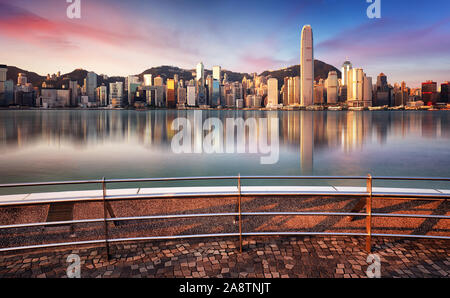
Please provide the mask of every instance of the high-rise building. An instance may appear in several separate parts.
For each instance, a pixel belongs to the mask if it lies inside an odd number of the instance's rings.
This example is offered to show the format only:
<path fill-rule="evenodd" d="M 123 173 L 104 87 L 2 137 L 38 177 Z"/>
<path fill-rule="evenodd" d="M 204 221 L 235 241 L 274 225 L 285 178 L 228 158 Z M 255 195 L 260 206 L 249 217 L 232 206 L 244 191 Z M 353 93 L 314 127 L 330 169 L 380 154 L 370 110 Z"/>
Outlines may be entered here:
<path fill-rule="evenodd" d="M 367 77 L 365 73 L 364 75 L 363 82 L 363 106 L 366 107 L 372 106 L 373 88 L 372 81 L 372 77 Z"/>
<path fill-rule="evenodd" d="M 78 106 L 78 101 L 79 93 L 78 82 L 76 81 L 70 81 L 69 84 L 69 88 L 71 91 L 71 96 L 70 105 L 73 107 Z"/>
<path fill-rule="evenodd" d="M 300 60 L 301 68 L 301 95 L 300 102 L 301 106 L 309 106 L 313 104 L 314 100 L 313 101 L 314 93 L 313 95 L 314 75 L 314 66 L 313 43 L 313 34 L 312 29 L 310 25 L 305 25 L 301 32 L 301 62 Z"/>
<path fill-rule="evenodd" d="M 144 82 L 144 86 L 152 86 L 152 74 L 144 74 L 143 76 Z"/>
<path fill-rule="evenodd" d="M 449 87 L 449 83 L 448 81 L 441 84 L 441 102 L 445 103 L 449 103 L 450 92 Z"/>
<path fill-rule="evenodd" d="M 123 93 L 124 89 L 123 86 L 123 82 L 117 82 L 113 83 L 110 83 L 109 88 L 109 104 L 113 107 L 120 107 L 122 106 L 123 98 Z"/>
<path fill-rule="evenodd" d="M 432 105 L 436 104 L 438 95 L 437 90 L 437 83 L 430 80 L 429 81 L 423 82 L 422 85 L 422 101 L 423 101 L 425 105 Z"/>
<path fill-rule="evenodd" d="M 213 79 L 211 75 L 208 75 L 206 79 L 207 90 L 208 104 L 212 105 L 213 89 Z"/>
<path fill-rule="evenodd" d="M 166 84 L 166 95 L 167 107 L 172 108 L 174 108 L 176 105 L 175 92 L 175 80 L 173 79 L 167 79 Z"/>
<path fill-rule="evenodd" d="M 283 100 L 282 99 L 283 106 L 287 106 L 289 105 L 288 88 L 289 83 L 289 79 L 288 77 L 284 77 L 284 84 L 282 88 Z"/>
<path fill-rule="evenodd" d="M 96 91 L 97 92 L 97 96 L 98 102 L 100 106 L 106 106 L 108 105 L 107 88 L 105 85 L 101 85 L 103 86 L 99 86 Z"/>
<path fill-rule="evenodd" d="M 212 85 L 212 96 L 211 101 L 210 103 L 211 107 L 216 107 L 221 105 L 220 98 L 221 98 L 220 89 L 220 82 L 217 80 L 213 80 Z"/>
<path fill-rule="evenodd" d="M 293 104 L 295 105 L 299 105 L 300 103 L 300 95 L 301 85 L 301 81 L 299 76 L 297 76 L 293 78 L 293 97 L 294 95 Z"/>
<path fill-rule="evenodd" d="M 7 105 L 6 96 L 6 89 L 5 84 L 7 77 L 7 66 L 2 64 L 1 66 L 0 64 L 0 106 L 5 106 Z"/>
<path fill-rule="evenodd" d="M 390 92 L 391 94 L 390 89 L 387 81 L 387 77 L 384 73 L 380 73 L 377 77 L 377 81 L 375 89 L 374 100 L 374 106 L 379 106 L 390 105 L 390 97 L 391 99 Z"/>
<path fill-rule="evenodd" d="M 202 62 L 200 62 L 197 64 L 196 71 L 196 79 L 198 83 L 202 86 L 206 85 L 205 84 L 205 77 L 204 66 Z"/>
<path fill-rule="evenodd" d="M 196 104 L 196 91 L 195 86 L 191 85 L 190 85 L 188 86 L 187 87 L 187 105 L 190 106 L 195 106 Z"/>
<path fill-rule="evenodd" d="M 177 104 L 180 106 L 185 106 L 187 101 L 187 92 L 186 88 L 182 87 L 178 87 L 177 90 Z"/>
<path fill-rule="evenodd" d="M 96 73 L 92 72 L 88 72 L 86 77 L 84 81 L 86 95 L 87 95 L 90 102 L 95 102 L 96 100 L 97 77 Z"/>
<path fill-rule="evenodd" d="M 138 76 L 134 76 L 130 75 L 131 76 L 128 76 L 127 84 L 128 104 L 130 106 L 134 106 L 135 98 L 137 89 L 140 85 L 139 78 Z"/>
<path fill-rule="evenodd" d="M 214 80 L 218 80 L 220 83 L 221 79 L 221 67 L 219 66 L 213 66 L 213 78 Z"/>
<path fill-rule="evenodd" d="M 324 104 L 324 86 L 322 78 L 320 81 L 314 84 L 314 104 L 316 105 L 320 105 Z"/>
<path fill-rule="evenodd" d="M 367 78 L 362 68 L 354 68 L 348 71 L 347 97 L 347 102 L 350 107 L 367 107 L 372 106 L 372 91 L 371 93 L 372 87 L 371 79 Z"/>
<path fill-rule="evenodd" d="M 352 65 L 350 61 L 349 62 L 348 60 L 343 63 L 341 72 L 342 76 L 342 84 L 346 86 L 348 85 L 348 72 L 352 69 Z"/>
<path fill-rule="evenodd" d="M 327 100 L 327 104 L 337 104 L 338 100 L 338 81 L 337 72 L 335 71 L 330 71 L 327 78 L 326 82 Z"/>
<path fill-rule="evenodd" d="M 278 80 L 275 78 L 269 78 L 268 81 L 268 94 L 267 99 L 268 97 L 267 104 L 268 107 L 273 106 L 277 106 L 278 104 Z"/>

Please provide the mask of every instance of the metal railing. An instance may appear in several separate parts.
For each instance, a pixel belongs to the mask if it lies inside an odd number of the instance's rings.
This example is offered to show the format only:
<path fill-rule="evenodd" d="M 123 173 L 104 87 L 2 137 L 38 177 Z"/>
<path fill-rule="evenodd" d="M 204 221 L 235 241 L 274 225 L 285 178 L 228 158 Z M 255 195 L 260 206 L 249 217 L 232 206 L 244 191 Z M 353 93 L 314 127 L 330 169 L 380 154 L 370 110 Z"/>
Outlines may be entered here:
<path fill-rule="evenodd" d="M 239 249 L 242 253 L 243 236 L 358 236 L 365 237 L 366 248 L 367 252 L 371 252 L 372 242 L 372 237 L 392 237 L 441 239 L 450 240 L 450 236 L 372 233 L 372 218 L 377 217 L 422 218 L 435 219 L 450 219 L 448 215 L 389 213 L 372 213 L 372 199 L 385 198 L 412 200 L 446 200 L 450 198 L 450 193 L 415 193 L 407 192 L 393 193 L 373 192 L 372 182 L 376 180 L 403 181 L 450 181 L 448 177 L 396 177 L 380 176 L 374 177 L 369 174 L 368 176 L 231 176 L 193 177 L 151 178 L 125 179 L 107 179 L 72 181 L 0 184 L 0 188 L 65 185 L 88 184 L 101 184 L 102 194 L 101 198 L 96 197 L 70 200 L 72 202 L 102 201 L 103 209 L 103 218 L 4 225 L 0 225 L 0 230 L 18 228 L 87 223 L 104 223 L 104 238 L 99 240 L 92 240 L 32 245 L 0 248 L 0 252 L 30 249 L 104 243 L 105 247 L 106 257 L 109 258 L 109 244 L 117 242 L 152 240 L 186 239 L 191 238 L 224 237 L 239 237 Z M 238 232 L 232 233 L 220 233 L 180 235 L 116 238 L 109 238 L 108 222 L 112 222 L 160 219 L 173 219 L 211 217 L 228 217 L 235 216 L 238 222 Z M 124 217 L 115 217 L 108 202 L 118 200 L 171 198 L 176 199 L 187 197 L 237 197 L 236 212 L 220 213 L 188 214 L 176 214 Z M 283 232 L 243 232 L 242 221 L 243 216 L 247 217 L 262 216 L 344 216 L 348 217 L 365 216 L 366 222 L 365 233 L 313 232 L 297 232 L 293 231 Z M 241 198 L 245 196 L 317 196 L 337 197 L 341 196 L 358 197 L 361 199 L 351 212 L 242 212 Z M 107 184 L 120 183 L 129 183 L 183 181 L 198 181 L 201 180 L 237 180 L 237 191 L 210 194 L 206 193 L 194 193 L 169 196 L 165 195 L 123 195 L 107 196 Z M 366 180 L 366 191 L 360 192 L 292 192 L 268 193 L 262 192 L 242 193 L 241 186 L 241 180 Z M 6 203 L 0 206 L 4 208 L 10 206 L 48 204 L 59 200 L 46 199 L 44 200 Z M 365 207 L 365 212 L 358 211 Z M 108 219 L 108 212 L 112 215 Z"/>

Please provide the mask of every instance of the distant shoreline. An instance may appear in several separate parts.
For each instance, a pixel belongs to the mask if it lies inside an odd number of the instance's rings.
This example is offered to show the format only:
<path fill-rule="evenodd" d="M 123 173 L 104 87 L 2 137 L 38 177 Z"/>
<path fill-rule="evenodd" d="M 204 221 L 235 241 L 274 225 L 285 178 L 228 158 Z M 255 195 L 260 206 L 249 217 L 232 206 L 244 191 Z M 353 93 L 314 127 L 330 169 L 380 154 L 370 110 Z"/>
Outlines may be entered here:
<path fill-rule="evenodd" d="M 164 111 L 186 111 L 193 110 L 216 111 L 284 111 L 288 112 L 293 111 L 318 111 L 316 112 L 325 111 L 340 111 L 344 112 L 353 111 L 371 111 L 375 112 L 380 111 L 449 111 L 450 107 L 448 106 L 444 108 L 423 107 L 405 108 L 399 108 L 395 107 L 383 109 L 375 109 L 371 110 L 366 108 L 362 109 L 347 109 L 349 108 L 335 109 L 331 110 L 326 108 L 326 107 L 318 109 L 310 108 L 312 109 L 298 108 L 299 107 L 293 108 L 280 108 L 276 109 L 272 108 L 239 108 L 241 109 L 225 108 L 220 109 L 214 108 L 191 108 L 177 108 L 173 109 L 165 108 L 146 108 L 138 109 L 130 108 L 132 109 L 124 108 L 62 108 L 44 108 L 28 107 L 12 108 L 0 107 L 0 111 L 94 111 L 92 110 L 99 111 L 155 111 L 159 110 Z"/>

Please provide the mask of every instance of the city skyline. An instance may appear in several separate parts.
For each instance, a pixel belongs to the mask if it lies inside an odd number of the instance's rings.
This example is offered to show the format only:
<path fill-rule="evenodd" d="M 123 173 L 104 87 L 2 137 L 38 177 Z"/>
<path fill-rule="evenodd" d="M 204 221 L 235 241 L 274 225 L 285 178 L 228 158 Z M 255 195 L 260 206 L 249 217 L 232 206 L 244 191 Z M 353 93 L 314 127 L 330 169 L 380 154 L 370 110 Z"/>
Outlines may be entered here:
<path fill-rule="evenodd" d="M 450 18 L 445 16 L 447 2 L 438 3 L 442 9 L 436 10 L 415 1 L 392 4 L 382 1 L 382 19 L 369 19 L 366 15 L 367 3 L 363 1 L 353 1 L 343 4 L 333 1 L 283 1 L 277 4 L 264 2 L 257 5 L 247 2 L 240 4 L 240 9 L 226 19 L 227 15 L 237 3 L 231 2 L 206 5 L 201 1 L 193 4 L 188 14 L 184 8 L 186 4 L 181 1 L 169 6 L 163 3 L 138 3 L 134 0 L 127 6 L 115 1 L 82 2 L 82 19 L 72 21 L 66 17 L 67 2 L 63 1 L 51 4 L 47 1 L 12 1 L 0 0 L 0 39 L 5 50 L 0 53 L 1 62 L 41 74 L 57 72 L 67 73 L 76 68 L 88 69 L 99 74 L 118 75 L 124 76 L 140 72 L 148 66 L 175 65 L 185 69 L 192 69 L 201 60 L 208 66 L 221 65 L 223 69 L 250 73 L 283 68 L 297 64 L 299 60 L 298 41 L 303 24 L 310 24 L 314 29 L 314 57 L 338 68 L 347 57 L 354 64 L 368 71 L 368 76 L 375 77 L 382 72 L 387 74 L 391 82 L 405 81 L 409 86 L 419 87 L 421 82 L 431 79 L 439 83 L 448 80 L 450 55 L 447 50 L 449 41 L 441 37 L 450 32 Z M 408 10 L 402 10 L 400 6 L 408 4 Z M 27 55 L 32 48 L 34 55 Z M 141 17 L 142 11 L 148 15 Z"/>

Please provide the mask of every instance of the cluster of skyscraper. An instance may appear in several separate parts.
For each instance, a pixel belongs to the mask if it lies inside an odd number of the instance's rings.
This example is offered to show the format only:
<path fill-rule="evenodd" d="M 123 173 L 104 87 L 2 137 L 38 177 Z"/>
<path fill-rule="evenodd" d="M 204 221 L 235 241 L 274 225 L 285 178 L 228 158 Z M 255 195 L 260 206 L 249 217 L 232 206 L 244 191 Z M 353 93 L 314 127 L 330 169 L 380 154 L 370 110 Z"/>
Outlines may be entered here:
<path fill-rule="evenodd" d="M 213 66 L 212 75 L 205 76 L 206 71 L 202 62 L 197 64 L 193 79 L 185 81 L 174 74 L 172 78 L 163 79 L 160 75 L 153 78 L 153 74 L 145 74 L 141 77 L 137 76 L 130 76 L 112 83 L 105 74 L 100 76 L 109 83 L 98 86 L 99 78 L 94 72 L 88 72 L 82 86 L 69 78 L 63 80 L 62 86 L 55 87 L 52 82 L 60 78 L 61 74 L 48 75 L 41 88 L 35 87 L 28 83 L 26 75 L 21 72 L 18 76 L 17 85 L 6 79 L 7 69 L 6 65 L 0 65 L 0 106 L 19 105 L 55 108 L 60 107 L 105 107 L 118 108 L 123 107 L 140 108 L 149 107 L 172 108 L 197 107 L 204 108 L 280 108 L 284 107 L 341 106 L 360 108 L 375 106 L 408 106 L 433 105 L 439 102 L 447 103 L 449 95 L 448 82 L 442 83 L 439 96 L 436 82 L 428 81 L 423 83 L 421 88 L 411 89 L 406 87 L 405 83 L 389 85 L 385 74 L 381 73 L 377 78 L 376 84 L 372 85 L 372 78 L 367 76 L 361 68 L 354 68 L 349 61 L 343 62 L 340 79 L 337 72 L 333 70 L 329 72 L 327 78 L 315 80 L 314 65 L 313 33 L 310 25 L 305 25 L 301 30 L 300 53 L 300 76 L 284 78 L 280 89 L 278 79 L 272 77 L 253 74 L 251 78 L 244 77 L 242 81 L 229 82 L 226 73 L 222 74 L 221 66 Z"/>

